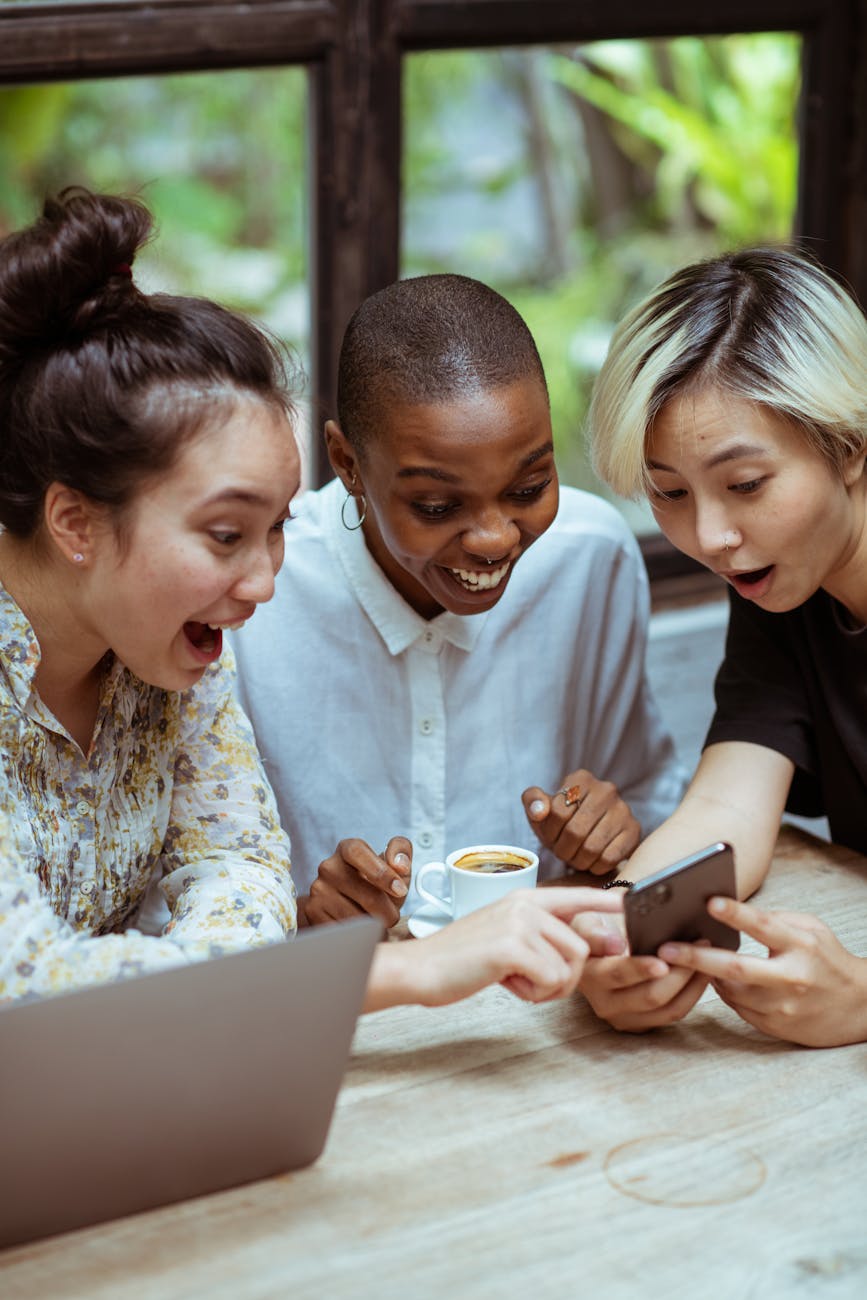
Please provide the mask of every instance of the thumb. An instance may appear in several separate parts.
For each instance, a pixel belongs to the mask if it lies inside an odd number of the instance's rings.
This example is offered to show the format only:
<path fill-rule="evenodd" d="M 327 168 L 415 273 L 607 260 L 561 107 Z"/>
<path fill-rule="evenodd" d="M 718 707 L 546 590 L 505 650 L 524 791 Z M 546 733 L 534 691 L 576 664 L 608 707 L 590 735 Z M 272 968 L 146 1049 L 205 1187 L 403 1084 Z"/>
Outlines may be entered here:
<path fill-rule="evenodd" d="M 528 820 L 532 823 L 544 821 L 550 813 L 551 807 L 550 799 L 547 793 L 539 787 L 530 787 L 522 793 L 522 800 Z"/>
<path fill-rule="evenodd" d="M 408 881 L 411 874 L 412 846 L 409 840 L 402 836 L 396 836 L 389 840 L 383 855 L 388 865 L 404 879 Z"/>

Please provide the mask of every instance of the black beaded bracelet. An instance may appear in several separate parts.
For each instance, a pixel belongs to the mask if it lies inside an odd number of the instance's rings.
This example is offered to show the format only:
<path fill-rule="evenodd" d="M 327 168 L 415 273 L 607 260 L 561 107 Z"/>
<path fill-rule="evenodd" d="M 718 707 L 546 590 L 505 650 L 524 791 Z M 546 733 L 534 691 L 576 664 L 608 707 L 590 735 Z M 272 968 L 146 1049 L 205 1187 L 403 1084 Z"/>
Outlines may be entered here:
<path fill-rule="evenodd" d="M 622 878 L 607 882 L 602 885 L 602 889 L 622 888 L 629 889 L 633 887 L 634 882 Z"/>

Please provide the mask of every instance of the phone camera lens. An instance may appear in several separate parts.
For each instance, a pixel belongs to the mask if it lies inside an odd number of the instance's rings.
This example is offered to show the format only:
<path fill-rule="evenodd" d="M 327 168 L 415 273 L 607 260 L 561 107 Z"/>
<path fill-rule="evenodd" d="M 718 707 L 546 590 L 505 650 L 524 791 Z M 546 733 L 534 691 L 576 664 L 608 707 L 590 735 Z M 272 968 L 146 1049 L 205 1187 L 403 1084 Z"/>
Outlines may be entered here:
<path fill-rule="evenodd" d="M 656 902 L 661 903 L 667 902 L 671 896 L 670 886 L 664 883 L 660 883 L 654 887 L 654 898 Z"/>

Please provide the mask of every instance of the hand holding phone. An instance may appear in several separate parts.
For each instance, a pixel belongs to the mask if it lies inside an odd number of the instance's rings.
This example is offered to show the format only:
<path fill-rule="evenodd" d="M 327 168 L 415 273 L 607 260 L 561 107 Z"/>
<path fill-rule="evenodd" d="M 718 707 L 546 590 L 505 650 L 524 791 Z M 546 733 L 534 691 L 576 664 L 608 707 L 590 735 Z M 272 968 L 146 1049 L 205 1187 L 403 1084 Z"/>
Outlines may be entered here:
<path fill-rule="evenodd" d="M 654 955 L 662 944 L 668 941 L 693 942 L 703 939 L 718 948 L 737 950 L 740 942 L 740 932 L 707 914 L 707 901 L 714 895 L 737 897 L 733 849 L 728 843 L 718 842 L 633 884 L 625 894 L 624 907 L 626 930 L 632 955 Z"/>

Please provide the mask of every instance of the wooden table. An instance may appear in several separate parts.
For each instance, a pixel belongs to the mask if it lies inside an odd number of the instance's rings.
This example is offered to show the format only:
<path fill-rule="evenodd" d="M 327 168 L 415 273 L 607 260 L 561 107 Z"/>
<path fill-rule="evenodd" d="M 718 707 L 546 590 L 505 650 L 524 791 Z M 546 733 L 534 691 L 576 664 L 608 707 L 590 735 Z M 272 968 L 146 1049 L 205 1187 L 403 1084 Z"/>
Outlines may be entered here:
<path fill-rule="evenodd" d="M 309 1170 L 10 1251 L 0 1257 L 0 1295 L 5 1300 L 181 1300 L 258 1300 L 263 1297 L 389 1297 L 594 1298 L 864 1297 L 867 1293 L 867 1045 L 816 1052 L 767 1039 L 742 1022 L 709 991 L 684 1024 L 645 1036 L 619 1035 L 597 1021 L 581 999 L 533 1008 L 496 987 L 452 1009 L 396 1009 L 362 1019 L 325 1154 Z M 867 861 L 786 828 L 762 899 L 769 905 L 813 909 L 856 951 L 867 955 Z"/>

